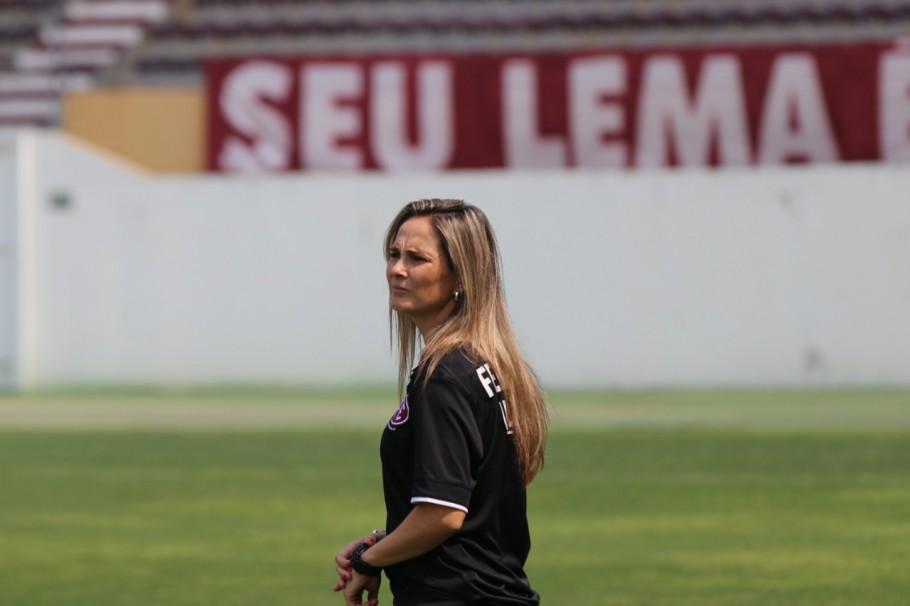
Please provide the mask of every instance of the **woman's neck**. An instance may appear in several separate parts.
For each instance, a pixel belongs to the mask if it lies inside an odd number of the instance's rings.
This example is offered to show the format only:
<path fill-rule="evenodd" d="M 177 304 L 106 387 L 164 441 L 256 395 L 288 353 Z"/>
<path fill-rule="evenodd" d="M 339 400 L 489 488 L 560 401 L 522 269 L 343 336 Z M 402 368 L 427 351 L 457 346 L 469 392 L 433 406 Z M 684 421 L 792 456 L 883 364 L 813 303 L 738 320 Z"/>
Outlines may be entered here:
<path fill-rule="evenodd" d="M 444 306 L 425 316 L 418 318 L 413 316 L 412 318 L 420 333 L 424 343 L 426 344 L 440 326 L 452 315 L 455 305 L 454 300 L 447 302 Z"/>

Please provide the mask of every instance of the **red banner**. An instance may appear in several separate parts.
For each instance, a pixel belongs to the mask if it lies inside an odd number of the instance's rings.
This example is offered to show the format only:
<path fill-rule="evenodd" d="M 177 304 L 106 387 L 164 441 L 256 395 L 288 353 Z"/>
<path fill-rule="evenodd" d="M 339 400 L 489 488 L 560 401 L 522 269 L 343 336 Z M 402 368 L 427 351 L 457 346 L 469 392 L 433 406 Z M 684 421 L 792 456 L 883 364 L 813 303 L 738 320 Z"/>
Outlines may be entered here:
<path fill-rule="evenodd" d="M 910 52 L 888 45 L 782 46 L 513 55 L 386 56 L 229 59 L 207 65 L 208 140 L 207 159 L 209 170 L 231 172 L 268 172 L 292 170 L 357 170 L 426 171 L 474 168 L 623 168 L 737 166 L 846 161 L 910 162 Z"/>

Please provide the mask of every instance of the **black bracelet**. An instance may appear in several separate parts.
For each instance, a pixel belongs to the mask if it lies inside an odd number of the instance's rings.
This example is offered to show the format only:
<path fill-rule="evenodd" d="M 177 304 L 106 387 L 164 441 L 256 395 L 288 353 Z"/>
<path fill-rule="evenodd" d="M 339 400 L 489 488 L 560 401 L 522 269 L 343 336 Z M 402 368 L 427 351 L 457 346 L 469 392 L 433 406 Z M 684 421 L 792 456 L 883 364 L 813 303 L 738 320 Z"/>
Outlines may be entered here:
<path fill-rule="evenodd" d="M 370 548 L 372 546 L 364 541 L 355 547 L 351 555 L 352 568 L 361 575 L 370 576 L 377 576 L 381 574 L 383 568 L 374 566 L 363 560 L 362 557 L 363 552 Z"/>

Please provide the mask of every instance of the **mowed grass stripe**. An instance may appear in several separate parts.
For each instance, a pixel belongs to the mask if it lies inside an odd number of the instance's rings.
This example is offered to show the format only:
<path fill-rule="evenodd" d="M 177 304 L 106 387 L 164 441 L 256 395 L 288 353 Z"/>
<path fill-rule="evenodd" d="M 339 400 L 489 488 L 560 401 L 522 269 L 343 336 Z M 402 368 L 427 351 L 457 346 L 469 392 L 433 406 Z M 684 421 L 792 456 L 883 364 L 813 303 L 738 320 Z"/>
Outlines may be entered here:
<path fill-rule="evenodd" d="M 90 430 L 127 430 L 149 428 L 180 430 L 272 429 L 318 427 L 380 428 L 397 407 L 397 397 L 390 387 L 355 390 L 291 391 L 233 391 L 46 394 L 20 397 L 0 396 L 0 428 Z M 653 427 L 714 427 L 782 429 L 874 429 L 898 431 L 910 430 L 910 391 L 886 390 L 693 390 L 685 391 L 601 392 L 553 391 L 548 395 L 554 427 L 570 428 Z"/>
<path fill-rule="evenodd" d="M 910 593 L 910 433 L 890 431 L 631 430 L 559 428 L 552 433 L 548 466 L 529 491 L 533 546 L 528 572 L 548 604 L 674 606 L 735 605 L 904 606 Z M 378 459 L 378 430 L 322 429 L 290 431 L 172 432 L 98 432 L 0 431 L 0 605 L 142 605 L 341 604 L 339 596 L 328 591 L 333 579 L 331 556 L 351 535 L 383 524 Z"/>

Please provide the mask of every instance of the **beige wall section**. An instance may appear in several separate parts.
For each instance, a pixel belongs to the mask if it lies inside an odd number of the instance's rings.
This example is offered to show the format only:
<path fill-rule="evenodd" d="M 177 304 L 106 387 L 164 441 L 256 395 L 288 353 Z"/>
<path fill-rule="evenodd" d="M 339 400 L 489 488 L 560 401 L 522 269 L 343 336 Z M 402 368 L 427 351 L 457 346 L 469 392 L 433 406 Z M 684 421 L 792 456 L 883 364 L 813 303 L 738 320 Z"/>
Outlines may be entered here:
<path fill-rule="evenodd" d="M 156 88 L 103 89 L 69 94 L 63 100 L 63 130 L 119 155 L 152 171 L 163 172 L 198 172 L 204 169 L 205 105 L 204 94 L 201 88 Z"/>

